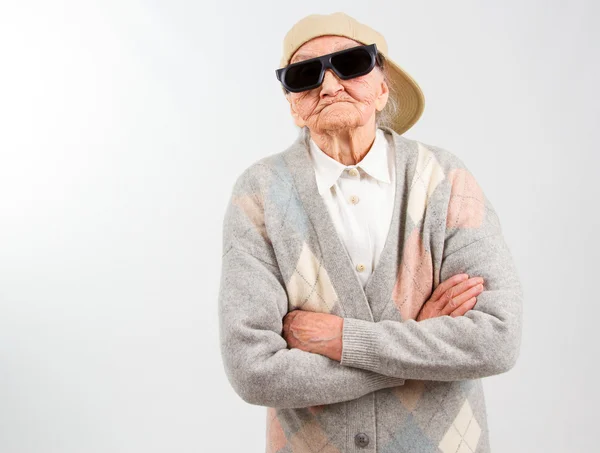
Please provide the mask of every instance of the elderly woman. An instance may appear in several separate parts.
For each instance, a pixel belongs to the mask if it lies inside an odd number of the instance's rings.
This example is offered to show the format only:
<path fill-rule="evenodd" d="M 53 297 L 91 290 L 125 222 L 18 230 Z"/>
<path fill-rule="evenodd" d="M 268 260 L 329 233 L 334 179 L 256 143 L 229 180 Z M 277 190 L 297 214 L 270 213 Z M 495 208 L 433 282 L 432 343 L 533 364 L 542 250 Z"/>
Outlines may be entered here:
<path fill-rule="evenodd" d="M 288 149 L 259 159 L 237 178 L 224 219 L 222 269 L 219 300 L 221 350 L 227 376 L 234 390 L 248 403 L 267 407 L 267 452 L 323 453 L 370 452 L 490 452 L 489 436 L 481 378 L 509 371 L 517 359 L 521 335 L 522 288 L 495 210 L 463 162 L 449 151 L 401 136 L 420 118 L 424 98 L 416 82 L 388 56 L 384 36 L 342 13 L 309 16 L 296 23 L 285 38 L 281 68 L 276 71 L 300 134 Z"/>

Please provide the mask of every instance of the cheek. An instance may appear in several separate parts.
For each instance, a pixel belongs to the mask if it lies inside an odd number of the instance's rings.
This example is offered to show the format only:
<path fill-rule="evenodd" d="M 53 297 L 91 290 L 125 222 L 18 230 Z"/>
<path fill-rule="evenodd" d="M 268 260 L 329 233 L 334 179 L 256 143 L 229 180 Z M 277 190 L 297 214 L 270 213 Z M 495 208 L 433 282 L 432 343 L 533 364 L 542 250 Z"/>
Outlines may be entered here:
<path fill-rule="evenodd" d="M 317 105 L 319 101 L 319 97 L 314 95 L 312 92 L 304 92 L 302 93 L 298 93 L 293 96 L 291 100 L 295 110 L 301 117 L 306 118 L 314 110 Z"/>
<path fill-rule="evenodd" d="M 368 84 L 362 83 L 357 83 L 350 87 L 347 88 L 347 93 L 355 100 L 354 104 L 355 108 L 359 110 L 363 114 L 368 114 L 374 109 L 375 101 L 375 95 L 372 89 Z"/>
<path fill-rule="evenodd" d="M 365 107 L 367 107 L 373 104 L 376 98 L 376 91 L 374 81 L 364 77 L 359 78 L 350 80 L 353 83 L 346 85 L 346 90 L 350 96 L 352 96 L 356 101 L 360 103 Z"/>

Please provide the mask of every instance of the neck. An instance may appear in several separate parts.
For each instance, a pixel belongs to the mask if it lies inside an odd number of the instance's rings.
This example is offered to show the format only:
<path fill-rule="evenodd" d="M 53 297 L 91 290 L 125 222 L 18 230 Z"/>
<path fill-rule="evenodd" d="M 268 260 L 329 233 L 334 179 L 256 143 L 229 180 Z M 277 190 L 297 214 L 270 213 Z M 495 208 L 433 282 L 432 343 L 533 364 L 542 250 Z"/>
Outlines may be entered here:
<path fill-rule="evenodd" d="M 368 152 L 374 143 L 376 131 L 376 126 L 374 120 L 362 126 L 346 129 L 318 131 L 320 132 L 310 131 L 310 136 L 315 143 L 321 150 L 334 159 L 345 165 L 354 165 L 360 162 Z"/>

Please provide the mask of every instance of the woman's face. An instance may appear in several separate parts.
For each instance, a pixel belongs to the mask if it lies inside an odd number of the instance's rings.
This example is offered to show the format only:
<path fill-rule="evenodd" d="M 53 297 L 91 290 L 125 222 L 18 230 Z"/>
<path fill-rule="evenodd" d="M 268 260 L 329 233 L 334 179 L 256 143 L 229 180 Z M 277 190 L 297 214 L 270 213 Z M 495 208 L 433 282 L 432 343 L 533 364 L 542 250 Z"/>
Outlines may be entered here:
<path fill-rule="evenodd" d="M 291 93 L 286 94 L 296 124 L 300 127 L 306 126 L 314 133 L 323 133 L 327 131 L 336 131 L 360 127 L 374 120 L 375 112 L 383 109 L 387 101 L 389 92 L 382 73 L 377 65 L 371 72 L 363 76 L 347 80 L 339 79 L 329 68 L 325 73 L 322 85 L 311 90 L 298 93 Z M 303 44 L 292 56 L 290 63 L 293 63 L 363 44 L 345 37 L 328 35 L 315 38 Z"/>

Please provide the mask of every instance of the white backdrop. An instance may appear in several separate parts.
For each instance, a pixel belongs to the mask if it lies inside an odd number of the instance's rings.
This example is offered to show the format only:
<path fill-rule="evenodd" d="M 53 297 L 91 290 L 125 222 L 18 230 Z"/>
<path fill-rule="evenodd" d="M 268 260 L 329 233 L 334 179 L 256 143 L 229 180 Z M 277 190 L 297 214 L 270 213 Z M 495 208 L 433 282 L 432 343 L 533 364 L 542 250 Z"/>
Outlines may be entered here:
<path fill-rule="evenodd" d="M 286 148 L 297 135 L 275 75 L 283 37 L 292 24 L 307 14 L 343 11 L 385 34 L 392 57 L 419 82 L 427 98 L 424 116 L 405 136 L 446 148 L 460 157 L 475 175 L 496 209 L 525 286 L 524 339 L 518 363 L 510 372 L 484 379 L 493 452 L 587 453 L 597 450 L 598 360 L 598 270 L 598 142 L 600 60 L 599 5 L 597 1 L 369 1 L 237 2 L 162 1 L 0 1 L 0 453 L 264 452 L 266 408 L 246 404 L 235 394 L 224 375 L 218 343 L 217 312 L 222 217 L 235 177 L 253 161 Z"/>

